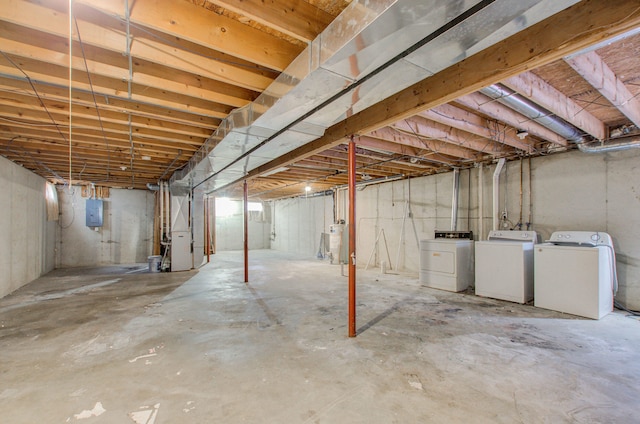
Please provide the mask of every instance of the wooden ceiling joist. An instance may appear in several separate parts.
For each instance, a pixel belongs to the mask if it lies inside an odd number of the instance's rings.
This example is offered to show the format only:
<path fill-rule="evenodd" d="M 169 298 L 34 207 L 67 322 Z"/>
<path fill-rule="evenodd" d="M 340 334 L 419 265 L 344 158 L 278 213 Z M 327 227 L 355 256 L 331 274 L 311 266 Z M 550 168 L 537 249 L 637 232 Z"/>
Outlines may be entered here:
<path fill-rule="evenodd" d="M 569 65 L 610 102 L 634 123 L 640 129 L 640 100 L 633 94 L 629 90 L 621 80 L 594 50 L 587 53 L 575 56 L 565 60 Z"/>
<path fill-rule="evenodd" d="M 485 154 L 498 154 L 507 152 L 506 147 L 488 138 L 478 136 L 465 131 L 429 120 L 419 115 L 396 122 L 393 126 L 394 129 L 423 138 L 433 139 L 442 141 L 479 152 Z"/>
<path fill-rule="evenodd" d="M 125 0 L 111 0 L 107 2 L 96 0 L 75 0 L 75 4 L 82 4 L 125 21 L 128 19 L 133 24 L 161 31 L 166 34 L 186 40 L 281 72 L 302 51 L 299 47 L 276 37 L 257 30 L 232 19 L 213 13 L 204 13 L 201 7 L 184 1 L 158 0 L 151 2 L 129 2 L 130 10 L 127 17 Z"/>
<path fill-rule="evenodd" d="M 507 79 L 501 82 L 506 86 L 546 109 L 597 139 L 605 139 L 607 135 L 607 131 L 604 123 L 564 94 L 547 83 L 532 72 L 526 72 Z"/>
<path fill-rule="evenodd" d="M 529 153 L 533 152 L 533 146 L 530 141 L 526 141 L 517 137 L 515 128 L 507 127 L 497 122 L 491 122 L 475 114 L 448 104 L 444 104 L 418 114 L 423 117 L 447 126 L 481 137 L 492 140 L 497 143 L 507 145 Z"/>
<path fill-rule="evenodd" d="M 281 32 L 304 42 L 311 42 L 335 17 L 312 4 L 303 1 L 285 0 L 273 0 L 269 1 L 257 0 L 209 0 L 210 2 L 226 9 L 242 15 L 247 18 L 275 29 Z"/>
<path fill-rule="evenodd" d="M 153 37 L 153 33 L 142 33 L 132 30 L 133 38 L 128 51 L 133 58 L 137 58 L 166 67 L 202 76 L 255 91 L 262 91 L 270 84 L 275 76 L 258 69 L 250 62 L 209 49 L 204 51 L 184 50 L 176 41 L 177 47 L 167 45 Z M 0 10 L 0 20 L 62 39 L 68 39 L 68 16 L 44 6 L 40 6 L 24 0 L 7 0 Z M 76 18 L 80 36 L 84 45 L 95 47 L 127 56 L 127 42 L 126 31 L 121 27 L 104 26 Z M 33 34 L 32 40 L 37 43 L 39 38 L 38 34 Z M 74 33 L 74 39 L 79 38 Z"/>
<path fill-rule="evenodd" d="M 385 127 L 370 132 L 368 135 L 372 137 L 387 140 L 406 146 L 414 147 L 423 151 L 431 152 L 461 158 L 467 160 L 475 160 L 479 159 L 481 155 L 477 152 L 471 149 L 442 141 L 426 137 L 421 137 L 411 132 L 408 133 L 392 127 Z"/>
<path fill-rule="evenodd" d="M 465 107 L 478 112 L 491 118 L 499 122 L 503 122 L 517 130 L 523 130 L 536 137 L 549 142 L 565 147 L 568 145 L 567 140 L 563 139 L 555 133 L 504 105 L 478 92 L 474 92 L 464 96 L 459 97 L 455 102 Z"/>

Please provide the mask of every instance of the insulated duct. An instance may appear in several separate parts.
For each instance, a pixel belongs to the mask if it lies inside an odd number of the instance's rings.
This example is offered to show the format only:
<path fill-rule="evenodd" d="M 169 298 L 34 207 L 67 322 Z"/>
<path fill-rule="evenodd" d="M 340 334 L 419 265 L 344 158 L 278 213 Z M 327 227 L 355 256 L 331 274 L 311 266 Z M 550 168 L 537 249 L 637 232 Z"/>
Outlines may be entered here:
<path fill-rule="evenodd" d="M 579 144 L 586 141 L 582 134 L 573 126 L 556 116 L 551 112 L 541 107 L 522 96 L 500 84 L 496 84 L 479 90 L 481 93 L 516 111 L 554 132 L 569 141 Z"/>
<path fill-rule="evenodd" d="M 415 83 L 424 79 L 578 2 L 574 0 L 386 0 L 375 1 L 355 0 L 320 34 L 254 102 L 231 113 L 183 169 L 174 173 L 170 183 L 194 187 L 204 184 L 204 192 L 211 192 L 241 179 L 251 170 L 285 154 L 322 136 L 327 128 Z"/>
<path fill-rule="evenodd" d="M 604 142 L 582 143 L 578 145 L 579 150 L 584 153 L 594 154 L 597 153 L 606 153 L 630 150 L 636 148 L 640 148 L 640 136 L 632 136 L 628 137 L 623 137 L 609 140 L 606 144 Z"/>
<path fill-rule="evenodd" d="M 593 154 L 598 153 L 607 153 L 627 150 L 635 148 L 640 148 L 640 137 L 636 136 L 615 138 L 601 141 L 589 141 L 577 128 L 556 116 L 551 112 L 509 89 L 499 84 L 496 84 L 482 89 L 481 88 L 480 92 L 538 123 L 569 141 L 575 143 L 581 152 Z"/>

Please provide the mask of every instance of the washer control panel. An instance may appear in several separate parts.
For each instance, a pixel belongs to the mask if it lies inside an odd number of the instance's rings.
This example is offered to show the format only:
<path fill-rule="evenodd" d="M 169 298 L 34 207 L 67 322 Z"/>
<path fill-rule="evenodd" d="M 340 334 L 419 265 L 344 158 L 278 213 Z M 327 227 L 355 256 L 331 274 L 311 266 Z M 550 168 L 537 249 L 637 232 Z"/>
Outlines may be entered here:
<path fill-rule="evenodd" d="M 538 242 L 537 235 L 536 231 L 517 231 L 490 231 L 488 235 L 487 240 L 496 241 L 514 241 L 531 242 L 536 243 Z"/>
<path fill-rule="evenodd" d="M 607 245 L 612 246 L 612 238 L 608 233 L 592 231 L 559 231 L 552 233 L 551 238 L 547 241 L 556 244 L 581 245 L 590 246 Z"/>

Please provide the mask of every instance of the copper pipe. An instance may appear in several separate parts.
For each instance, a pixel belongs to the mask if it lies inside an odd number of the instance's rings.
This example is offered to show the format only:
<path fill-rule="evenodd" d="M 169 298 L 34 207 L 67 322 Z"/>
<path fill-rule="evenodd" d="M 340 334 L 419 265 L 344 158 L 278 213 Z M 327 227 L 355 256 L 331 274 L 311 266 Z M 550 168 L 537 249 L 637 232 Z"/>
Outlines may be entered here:
<path fill-rule="evenodd" d="M 356 197 L 356 146 L 353 135 L 351 137 L 348 152 L 348 180 L 349 202 L 349 241 L 348 270 L 349 292 L 349 315 L 348 332 L 349 337 L 356 337 L 356 258 L 355 254 L 356 246 L 356 241 L 355 237 L 356 233 L 355 203 Z"/>
<path fill-rule="evenodd" d="M 244 180 L 243 190 L 244 198 L 243 206 L 244 210 L 244 272 L 244 279 L 245 283 L 249 283 L 248 270 L 248 187 L 247 180 Z"/>

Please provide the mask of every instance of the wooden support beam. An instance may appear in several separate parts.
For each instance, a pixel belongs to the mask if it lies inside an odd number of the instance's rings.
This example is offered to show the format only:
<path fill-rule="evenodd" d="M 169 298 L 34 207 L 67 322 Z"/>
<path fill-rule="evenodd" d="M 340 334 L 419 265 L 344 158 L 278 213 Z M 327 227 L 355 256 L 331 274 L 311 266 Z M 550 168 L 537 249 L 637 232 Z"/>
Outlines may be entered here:
<path fill-rule="evenodd" d="M 214 4 L 244 16 L 254 21 L 274 29 L 304 42 L 309 42 L 315 39 L 332 21 L 334 17 L 308 2 L 300 0 L 273 0 L 269 1 L 257 0 L 209 0 Z"/>
<path fill-rule="evenodd" d="M 623 113 L 635 126 L 640 127 L 640 100 L 630 92 L 623 82 L 595 51 L 594 51 L 564 59 L 566 62 L 604 97 Z"/>
<path fill-rule="evenodd" d="M 508 78 L 501 83 L 546 109 L 597 139 L 604 139 L 608 135 L 604 123 L 564 94 L 550 85 L 539 77 L 531 72 L 527 72 L 522 74 Z"/>
<path fill-rule="evenodd" d="M 364 134 L 455 99 L 533 68 L 546 64 L 599 42 L 640 26 L 640 11 L 635 0 L 616 0 L 604 2 L 595 0 L 584 0 L 470 57 L 423 80 L 327 129 L 324 136 L 249 172 L 248 176 L 253 177 L 312 153 L 334 145 L 351 134 Z"/>
<path fill-rule="evenodd" d="M 569 144 L 567 141 L 559 136 L 555 133 L 523 115 L 504 105 L 478 92 L 475 92 L 458 98 L 454 102 L 463 106 L 481 113 L 499 122 L 503 122 L 512 127 L 526 131 L 530 134 L 543 140 L 565 147 Z"/>
<path fill-rule="evenodd" d="M 528 153 L 533 152 L 533 146 L 531 142 L 521 139 L 516 136 L 516 129 L 507 127 L 487 120 L 475 114 L 448 104 L 444 104 L 427 111 L 421 112 L 419 115 L 430 120 L 473 134 L 477 136 L 493 140 L 495 142 L 508 145 Z"/>

